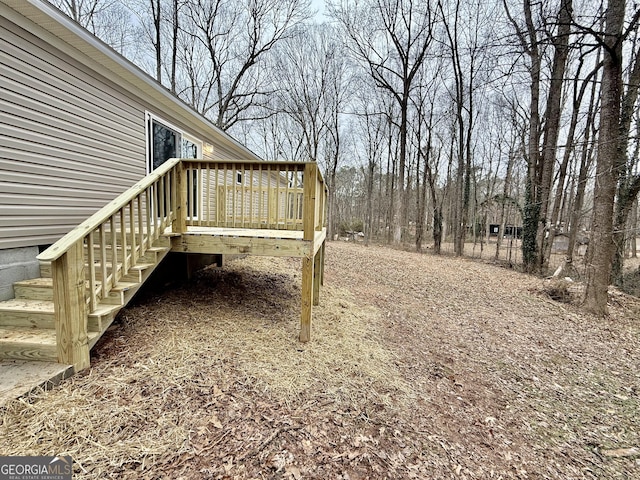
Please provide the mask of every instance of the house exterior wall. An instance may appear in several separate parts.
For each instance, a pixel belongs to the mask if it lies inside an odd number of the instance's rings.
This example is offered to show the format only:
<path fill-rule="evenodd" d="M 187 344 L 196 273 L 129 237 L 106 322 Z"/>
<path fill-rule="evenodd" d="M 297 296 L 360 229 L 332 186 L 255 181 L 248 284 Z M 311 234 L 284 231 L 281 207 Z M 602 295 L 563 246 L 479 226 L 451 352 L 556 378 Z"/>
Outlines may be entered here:
<path fill-rule="evenodd" d="M 0 121 L 2 128 L 0 135 L 0 209 L 3 213 L 0 222 L 0 249 L 50 244 L 142 177 L 146 170 L 145 110 L 143 106 L 65 54 L 52 48 L 30 32 L 10 22 L 2 22 L 0 29 Z"/>
<path fill-rule="evenodd" d="M 35 258 L 39 246 L 52 244 L 93 213 L 143 177 L 147 168 L 147 113 L 168 122 L 204 144 L 203 157 L 210 159 L 257 159 L 252 153 L 174 97 L 140 70 L 47 3 L 36 0 L 0 0 L 0 254 L 0 297 L 6 297 L 9 282 L 37 276 Z"/>
<path fill-rule="evenodd" d="M 92 45 L 79 43 L 88 50 L 72 55 L 79 41 L 65 43 L 33 21 L 19 15 L 0 0 L 0 161 L 0 249 L 45 245 L 53 243 L 72 228 L 137 181 L 146 173 L 146 112 L 177 126 L 182 131 L 209 146 L 203 150 L 203 157 L 213 159 L 252 158 L 253 154 L 227 139 L 192 111 L 163 98 L 161 103 L 150 96 L 143 85 L 130 85 L 125 80 L 145 75 L 132 67 L 115 79 L 113 70 L 101 72 L 86 60 Z"/>

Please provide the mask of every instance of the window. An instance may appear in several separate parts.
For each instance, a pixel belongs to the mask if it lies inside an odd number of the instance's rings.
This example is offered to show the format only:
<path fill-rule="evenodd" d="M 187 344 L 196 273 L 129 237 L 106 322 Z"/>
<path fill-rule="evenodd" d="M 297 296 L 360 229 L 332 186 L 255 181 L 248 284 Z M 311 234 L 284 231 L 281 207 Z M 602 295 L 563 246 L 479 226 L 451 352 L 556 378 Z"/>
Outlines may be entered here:
<path fill-rule="evenodd" d="M 146 125 L 148 138 L 147 147 L 148 156 L 147 167 L 147 173 L 150 173 L 171 158 L 191 158 L 196 159 L 202 157 L 202 141 L 183 132 L 179 129 L 147 112 L 146 116 L 147 120 Z M 188 211 L 195 217 L 198 215 L 198 204 L 197 200 L 198 184 L 197 172 L 193 171 L 187 171 L 187 182 L 192 185 L 193 193 L 189 196 L 188 201 L 193 207 L 189 207 Z"/>
<path fill-rule="evenodd" d="M 196 143 L 184 135 L 183 134 L 182 141 L 182 147 L 181 158 L 200 158 L 201 144 Z"/>
<path fill-rule="evenodd" d="M 179 129 L 147 112 L 147 133 L 148 137 L 147 148 L 148 152 L 147 173 L 149 173 L 157 168 L 171 158 L 202 158 L 202 141 L 190 136 Z"/>

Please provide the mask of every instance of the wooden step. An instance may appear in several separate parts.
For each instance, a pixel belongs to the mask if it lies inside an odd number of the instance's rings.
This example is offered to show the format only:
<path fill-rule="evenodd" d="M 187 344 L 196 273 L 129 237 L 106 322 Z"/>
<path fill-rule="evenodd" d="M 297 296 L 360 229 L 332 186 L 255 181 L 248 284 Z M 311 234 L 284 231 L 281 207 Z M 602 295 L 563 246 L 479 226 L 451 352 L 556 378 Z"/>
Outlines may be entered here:
<path fill-rule="evenodd" d="M 144 262 L 147 263 L 156 263 L 160 261 L 166 252 L 170 251 L 168 247 L 159 246 L 155 246 L 146 250 L 144 255 L 139 259 L 138 263 Z"/>
<path fill-rule="evenodd" d="M 141 259 L 134 265 L 129 268 L 129 273 L 126 275 L 122 275 L 123 268 L 121 263 L 117 264 L 117 268 L 120 279 L 117 281 L 140 283 L 147 279 L 143 272 L 150 269 L 153 270 L 158 263 L 162 260 L 167 251 L 157 254 L 163 256 L 152 262 L 145 259 Z M 97 280 L 101 280 L 100 270 L 98 268 L 101 263 L 96 263 L 96 276 Z M 111 277 L 112 267 L 111 263 L 106 263 L 107 271 L 107 275 Z M 90 275 L 88 265 L 85 265 L 85 279 Z"/>
<path fill-rule="evenodd" d="M 100 303 L 94 311 L 88 314 L 88 325 L 87 327 L 89 332 L 96 332 L 100 333 L 104 332 L 113 321 L 118 312 L 122 309 L 122 305 L 115 305 Z"/>
<path fill-rule="evenodd" d="M 0 329 L 0 359 L 12 359 L 46 361 L 57 362 L 56 334 L 55 330 L 49 329 L 37 329 L 7 326 L 2 326 Z M 95 344 L 101 335 L 95 332 L 88 332 L 88 342 L 91 347 Z"/>
<path fill-rule="evenodd" d="M 53 297 L 53 283 L 52 278 L 38 278 L 16 282 L 14 284 L 15 299 L 26 299 L 37 300 L 52 301 Z"/>
<path fill-rule="evenodd" d="M 53 280 L 50 278 L 38 278 L 15 282 L 14 287 L 15 298 L 20 299 L 48 301 L 53 301 Z M 101 283 L 97 281 L 94 285 L 95 291 L 100 291 Z M 88 291 L 90 287 L 90 282 L 88 280 L 85 285 Z"/>
<path fill-rule="evenodd" d="M 182 234 L 168 231 L 163 233 L 158 233 L 158 239 L 154 239 L 151 243 L 157 245 L 159 240 L 162 245 L 171 238 L 180 236 Z M 119 228 L 116 232 L 116 242 L 115 242 L 118 247 L 122 246 L 122 237 Z M 127 248 L 130 249 L 131 245 L 131 241 L 130 234 L 129 230 L 127 230 L 126 238 Z M 106 243 L 110 245 L 111 244 L 112 236 L 111 232 L 106 232 Z M 94 244 L 98 249 L 99 243 L 99 235 L 94 234 Z M 148 245 L 148 237 L 145 229 L 144 238 L 144 243 Z M 139 246 L 139 235 L 136 235 L 136 247 Z"/>
<path fill-rule="evenodd" d="M 0 326 L 7 326 L 44 329 L 55 329 L 54 316 L 54 306 L 53 302 L 40 300 L 16 299 L 12 299 L 4 302 L 0 302 Z"/>
<path fill-rule="evenodd" d="M 139 263 L 129 269 L 129 273 L 121 278 L 120 281 L 124 282 L 135 283 L 143 283 L 148 276 L 146 272 L 155 268 L 156 264 L 154 263 Z"/>
<path fill-rule="evenodd" d="M 42 262 L 41 260 L 40 265 L 40 276 L 46 278 L 51 278 L 52 274 L 51 273 L 51 263 L 49 262 Z"/>
<path fill-rule="evenodd" d="M 154 242 L 154 246 L 162 247 L 171 248 L 172 244 L 172 239 L 178 239 L 182 235 L 178 233 L 169 232 L 163 234 Z"/>
<path fill-rule="evenodd" d="M 56 335 L 55 330 L 47 329 L 35 329 L 6 326 L 0 327 L 0 359 L 13 359 L 47 361 L 57 362 Z"/>
<path fill-rule="evenodd" d="M 136 247 L 136 255 L 137 253 L 136 263 L 144 262 L 149 263 L 155 263 L 161 255 L 169 250 L 169 248 L 165 246 L 153 246 L 144 250 L 144 254 L 140 256 L 140 249 Z M 111 246 L 108 246 L 105 250 L 106 261 L 111 263 L 113 258 L 113 250 Z M 124 253 L 121 247 L 117 247 L 117 259 L 119 264 L 121 264 L 123 260 L 123 255 Z M 98 250 L 98 246 L 96 246 L 96 250 L 94 256 L 94 261 L 97 265 L 101 262 L 102 258 Z M 126 254 L 129 259 L 131 254 L 131 249 L 127 247 Z M 85 261 L 88 258 L 85 246 Z"/>
<path fill-rule="evenodd" d="M 96 278 L 101 276 L 101 270 L 102 264 L 100 261 L 96 261 L 94 264 L 96 274 Z M 105 263 L 107 275 L 111 275 L 113 268 L 113 264 L 109 261 Z M 89 272 L 89 264 L 85 262 L 84 268 L 85 266 L 85 277 L 88 278 Z M 122 263 L 118 262 L 116 265 L 117 270 L 120 271 L 122 270 Z"/>
<path fill-rule="evenodd" d="M 113 287 L 112 291 L 125 292 L 127 292 L 140 286 L 140 284 L 135 282 L 119 282 Z"/>
<path fill-rule="evenodd" d="M 135 293 L 141 284 L 137 282 L 132 282 L 120 281 L 111 290 L 106 298 L 101 298 L 100 303 L 106 304 L 119 305 L 123 306 L 127 304 Z"/>

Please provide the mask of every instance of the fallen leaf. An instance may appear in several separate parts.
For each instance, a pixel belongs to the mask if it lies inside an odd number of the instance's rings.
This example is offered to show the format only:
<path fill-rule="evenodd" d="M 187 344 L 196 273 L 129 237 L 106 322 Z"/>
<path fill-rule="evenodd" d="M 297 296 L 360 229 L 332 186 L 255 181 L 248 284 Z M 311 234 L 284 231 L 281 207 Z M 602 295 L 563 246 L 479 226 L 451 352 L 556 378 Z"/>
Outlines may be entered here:
<path fill-rule="evenodd" d="M 635 447 L 625 448 L 609 450 L 601 450 L 601 453 L 605 456 L 615 458 L 619 458 L 640 455 L 640 449 Z"/>
<path fill-rule="evenodd" d="M 297 467 L 293 466 L 287 466 L 285 469 L 285 473 L 288 473 L 292 475 L 295 480 L 300 480 L 302 477 L 300 470 Z"/>
<path fill-rule="evenodd" d="M 216 415 L 212 415 L 208 422 L 211 424 L 213 424 L 214 427 L 218 429 L 222 429 L 223 428 L 222 424 Z"/>

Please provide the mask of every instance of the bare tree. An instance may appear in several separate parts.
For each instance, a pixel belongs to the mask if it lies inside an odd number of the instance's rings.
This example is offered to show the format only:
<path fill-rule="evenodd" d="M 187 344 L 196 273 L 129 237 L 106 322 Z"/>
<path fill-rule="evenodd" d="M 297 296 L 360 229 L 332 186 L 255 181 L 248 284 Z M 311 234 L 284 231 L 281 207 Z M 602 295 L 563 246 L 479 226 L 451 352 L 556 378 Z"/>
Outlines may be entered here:
<path fill-rule="evenodd" d="M 208 55 L 207 76 L 209 83 L 206 89 L 208 94 L 205 105 L 199 105 L 199 111 L 211 118 L 216 125 L 225 130 L 240 121 L 255 117 L 253 110 L 256 106 L 263 105 L 267 97 L 273 90 L 261 68 L 267 65 L 262 61 L 278 42 L 290 37 L 298 25 L 309 16 L 307 0 L 286 0 L 282 1 L 262 0 L 247 0 L 234 4 L 220 0 L 198 0 L 188 4 L 185 10 L 191 28 L 188 32 L 202 44 Z"/>
<path fill-rule="evenodd" d="M 341 25 L 349 39 L 349 48 L 358 60 L 363 64 L 378 87 L 393 97 L 399 106 L 400 113 L 399 128 L 399 156 L 396 189 L 399 201 L 395 202 L 393 221 L 394 225 L 393 241 L 399 243 L 402 238 L 402 230 L 407 222 L 408 200 L 405 183 L 407 171 L 408 119 L 411 92 L 415 85 L 414 80 L 421 66 L 425 60 L 433 39 L 433 31 L 435 16 L 429 1 L 399 0 L 371 0 L 353 3 L 346 0 L 328 3 L 329 14 Z"/>
<path fill-rule="evenodd" d="M 116 0 L 52 0 L 53 4 L 79 24 L 104 41 L 125 56 L 135 56 L 137 35 L 137 28 L 131 20 L 130 11 L 120 2 Z"/>
<path fill-rule="evenodd" d="M 534 192 L 538 194 L 532 199 L 540 205 L 536 237 L 537 262 L 536 269 L 543 272 L 545 258 L 544 250 L 547 228 L 547 219 L 559 137 L 561 116 L 561 101 L 569 48 L 569 39 L 571 32 L 573 9 L 572 0 L 561 0 L 557 16 L 557 33 L 550 38 L 554 51 L 547 101 L 544 119 L 542 151 L 539 164 L 536 168 L 537 179 L 535 183 Z"/>
<path fill-rule="evenodd" d="M 335 183 L 338 166 L 342 153 L 342 136 L 344 107 L 349 80 L 344 49 L 337 30 L 329 25 L 307 25 L 299 29 L 296 36 L 284 41 L 275 50 L 272 73 L 279 81 L 279 88 L 276 94 L 277 101 L 275 114 L 288 116 L 297 126 L 301 136 L 300 141 L 307 160 L 319 162 L 324 168 L 326 182 L 329 189 L 328 202 L 328 236 L 332 236 L 337 226 L 332 214 L 335 209 Z"/>
<path fill-rule="evenodd" d="M 534 4 L 529 0 L 523 1 L 524 26 L 513 16 L 505 0 L 505 10 L 514 29 L 522 50 L 529 57 L 530 89 L 530 121 L 527 154 L 528 171 L 526 183 L 523 228 L 523 261 L 527 271 L 541 270 L 544 256 L 543 251 L 547 222 L 547 214 L 552 183 L 560 127 L 562 90 L 568 53 L 568 45 L 572 22 L 572 0 L 561 0 L 555 21 L 551 22 L 542 13 L 538 20 L 543 25 L 537 25 L 533 10 Z M 543 42 L 546 24 L 555 23 L 556 31 L 547 33 L 554 50 L 543 123 L 541 120 L 540 109 L 543 66 Z"/>
<path fill-rule="evenodd" d="M 638 95 L 640 88 L 640 51 L 637 37 L 629 49 L 632 62 L 629 73 L 624 83 L 623 94 L 621 101 L 621 113 L 619 138 L 620 146 L 618 151 L 619 155 L 616 161 L 617 185 L 617 193 L 616 197 L 613 238 L 615 249 L 614 259 L 612 269 L 612 275 L 614 283 L 621 286 L 623 282 L 623 266 L 625 255 L 625 247 L 626 227 L 631 210 L 640 191 L 640 173 L 638 159 L 638 138 L 635 139 L 635 154 L 628 155 L 630 144 L 633 118 L 637 108 Z M 637 27 L 638 15 L 638 9 L 626 33 Z"/>
<path fill-rule="evenodd" d="M 111 6 L 113 0 L 52 0 L 52 3 L 71 18 L 84 27 L 91 30 L 95 20 L 99 15 Z"/>
<path fill-rule="evenodd" d="M 356 133 L 362 144 L 356 143 L 358 150 L 363 153 L 365 160 L 362 167 L 364 173 L 366 188 L 366 207 L 364 227 L 365 244 L 369 245 L 375 228 L 376 233 L 380 222 L 374 222 L 374 189 L 376 178 L 376 174 L 380 166 L 384 146 L 385 130 L 389 125 L 383 113 L 385 109 L 377 104 L 379 100 L 375 96 L 371 95 L 371 91 L 365 87 L 359 90 L 356 123 Z M 381 175 L 378 175 L 378 181 L 381 182 Z M 377 206 L 380 208 L 380 201 Z"/>
<path fill-rule="evenodd" d="M 564 267 L 568 269 L 567 273 L 575 275 L 576 271 L 573 265 L 573 258 L 578 236 L 580 225 L 580 221 L 584 214 L 583 209 L 589 171 L 593 162 L 596 145 L 594 140 L 597 134 L 596 119 L 597 109 L 599 101 L 596 95 L 597 89 L 595 85 L 596 79 L 592 87 L 589 105 L 587 112 L 586 123 L 581 139 L 580 146 L 580 162 L 578 175 L 575 187 L 575 194 L 573 197 L 571 213 L 569 224 L 569 235 L 567 251 Z"/>
<path fill-rule="evenodd" d="M 559 219 L 561 204 L 566 197 L 562 194 L 567 176 L 567 171 L 572 154 L 575 150 L 575 137 L 584 97 L 589 87 L 592 93 L 595 93 L 594 78 L 600 69 L 601 65 L 596 56 L 596 66 L 581 80 L 580 75 L 584 62 L 581 58 L 572 83 L 573 91 L 573 96 L 571 117 L 565 143 L 564 153 L 559 167 L 556 196 L 554 200 L 550 218 L 550 225 L 547 239 L 544 246 L 544 256 L 543 265 L 548 264 L 551 254 L 554 238 L 559 228 Z M 582 178 L 577 182 L 583 189 L 578 207 L 582 208 L 587 169 L 587 157 L 583 155 L 581 165 Z M 587 117 L 586 138 L 589 139 L 589 130 L 593 117 L 592 110 L 590 110 Z M 572 264 L 572 252 L 567 252 L 568 255 L 564 265 L 568 266 Z M 581 151 L 586 155 L 587 147 L 585 146 Z M 593 107 L 593 94 L 591 104 Z M 572 228 L 576 225 L 572 223 Z"/>

